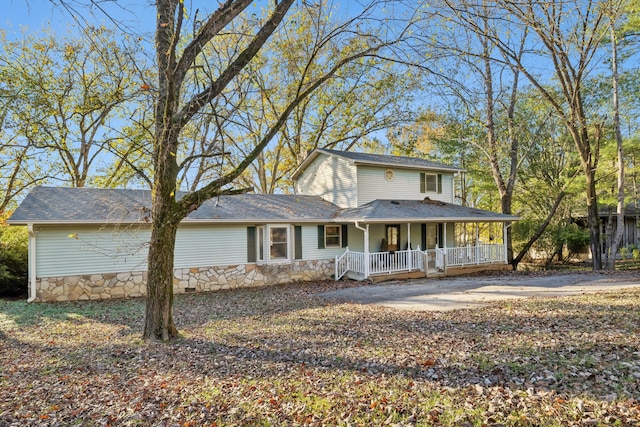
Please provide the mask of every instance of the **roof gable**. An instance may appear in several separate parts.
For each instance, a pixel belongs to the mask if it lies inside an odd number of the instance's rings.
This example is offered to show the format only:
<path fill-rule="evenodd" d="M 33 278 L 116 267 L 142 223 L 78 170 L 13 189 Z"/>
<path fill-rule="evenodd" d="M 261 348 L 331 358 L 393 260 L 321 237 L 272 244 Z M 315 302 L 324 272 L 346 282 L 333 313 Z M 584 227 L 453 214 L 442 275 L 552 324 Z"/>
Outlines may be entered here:
<path fill-rule="evenodd" d="M 355 165 L 363 165 L 412 169 L 442 171 L 455 173 L 464 171 L 464 169 L 449 165 L 420 158 L 400 156 L 377 154 L 355 152 L 326 149 L 316 149 L 305 159 L 292 175 L 292 179 L 296 180 L 299 175 L 321 154 L 340 157 L 350 162 Z"/>

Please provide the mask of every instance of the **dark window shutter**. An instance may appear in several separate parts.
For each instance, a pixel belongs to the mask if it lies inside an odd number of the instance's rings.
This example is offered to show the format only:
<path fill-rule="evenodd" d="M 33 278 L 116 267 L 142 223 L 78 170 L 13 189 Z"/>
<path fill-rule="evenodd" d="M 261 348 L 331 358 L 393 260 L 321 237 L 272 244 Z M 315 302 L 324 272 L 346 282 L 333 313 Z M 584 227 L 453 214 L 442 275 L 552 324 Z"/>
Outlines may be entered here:
<path fill-rule="evenodd" d="M 347 234 L 348 226 L 349 225 L 345 224 L 343 225 L 342 226 L 342 247 L 347 247 L 348 245 L 348 239 Z"/>
<path fill-rule="evenodd" d="M 437 192 L 440 194 L 442 194 L 442 176 L 443 175 L 439 174 L 437 176 L 437 187 L 438 185 Z"/>
<path fill-rule="evenodd" d="M 420 193 L 426 193 L 426 177 L 425 173 L 420 173 Z"/>
<path fill-rule="evenodd" d="M 294 248 L 295 252 L 294 256 L 296 260 L 300 260 L 303 258 L 302 253 L 302 227 L 300 226 L 295 226 L 294 229 Z"/>
<path fill-rule="evenodd" d="M 421 250 L 425 251 L 426 249 L 427 251 L 427 224 L 423 223 L 422 225 L 421 223 Z"/>
<path fill-rule="evenodd" d="M 324 249 L 325 247 L 325 234 L 324 225 L 318 225 L 317 229 L 318 241 L 318 249 Z"/>
<path fill-rule="evenodd" d="M 438 223 L 438 228 L 437 243 L 438 247 L 443 248 L 445 245 L 443 241 L 444 233 L 444 228 L 445 224 L 441 223 L 439 225 Z"/>
<path fill-rule="evenodd" d="M 252 226 L 247 228 L 247 262 L 256 262 L 256 227 Z"/>

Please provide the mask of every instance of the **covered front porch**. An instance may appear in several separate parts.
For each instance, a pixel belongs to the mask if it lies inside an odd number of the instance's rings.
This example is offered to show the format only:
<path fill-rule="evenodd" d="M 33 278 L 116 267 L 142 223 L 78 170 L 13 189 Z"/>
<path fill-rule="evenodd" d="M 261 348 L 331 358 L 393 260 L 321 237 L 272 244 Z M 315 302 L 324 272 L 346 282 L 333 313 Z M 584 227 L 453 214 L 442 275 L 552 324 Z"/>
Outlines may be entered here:
<path fill-rule="evenodd" d="M 387 275 L 393 275 L 406 272 L 423 272 L 425 276 L 443 276 L 450 272 L 460 273 L 462 269 L 472 270 L 476 267 L 492 265 L 508 265 L 505 238 L 507 225 L 504 226 L 498 243 L 493 243 L 493 236 L 490 243 L 483 243 L 480 237 L 481 224 L 472 224 L 476 231 L 476 239 L 461 246 L 447 246 L 447 241 L 454 242 L 464 241 L 464 233 L 449 240 L 446 236 L 446 231 L 458 228 L 453 224 L 418 224 L 422 233 L 431 231 L 432 235 L 421 238 L 428 248 L 431 241 L 435 247 L 424 249 L 418 244 L 412 250 L 411 235 L 411 222 L 405 225 L 407 239 L 403 250 L 396 250 L 403 242 L 398 232 L 397 241 L 395 237 L 397 225 L 385 225 L 387 237 L 381 239 L 380 248 L 376 251 L 366 250 L 371 248 L 371 235 L 379 235 L 379 230 L 371 234 L 372 228 L 368 223 L 365 227 L 355 226 L 363 231 L 364 243 L 361 250 L 353 250 L 347 247 L 344 253 L 335 258 L 335 276 L 336 280 L 346 276 L 355 280 L 362 280 Z M 441 241 L 444 247 L 438 246 Z M 468 229 L 468 224 L 463 225 Z"/>
<path fill-rule="evenodd" d="M 507 238 L 507 229 L 518 217 L 432 200 L 426 198 L 422 200 L 376 200 L 359 207 L 343 211 L 336 220 L 349 224 L 354 233 L 349 234 L 349 243 L 344 253 L 335 257 L 335 279 L 345 277 L 360 280 L 406 272 L 420 272 L 428 276 L 454 275 L 493 267 L 502 269 L 508 267 Z"/>

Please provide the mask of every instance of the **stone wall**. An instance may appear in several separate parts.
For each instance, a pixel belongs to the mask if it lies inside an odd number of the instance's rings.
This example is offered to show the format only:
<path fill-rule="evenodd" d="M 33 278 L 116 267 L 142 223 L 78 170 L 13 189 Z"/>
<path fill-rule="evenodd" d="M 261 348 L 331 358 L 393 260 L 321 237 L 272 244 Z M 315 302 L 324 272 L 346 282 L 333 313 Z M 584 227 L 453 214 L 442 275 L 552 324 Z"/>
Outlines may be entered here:
<path fill-rule="evenodd" d="M 174 293 L 215 291 L 216 290 L 273 285 L 297 281 L 323 280 L 328 279 L 334 274 L 334 259 L 297 261 L 291 263 L 258 265 L 254 264 L 247 264 L 198 268 L 176 269 L 174 276 Z M 146 283 L 147 273 L 142 271 L 132 272 L 112 273 L 58 277 L 38 278 L 37 283 L 36 301 L 71 301 L 94 300 L 144 296 L 146 292 Z"/>

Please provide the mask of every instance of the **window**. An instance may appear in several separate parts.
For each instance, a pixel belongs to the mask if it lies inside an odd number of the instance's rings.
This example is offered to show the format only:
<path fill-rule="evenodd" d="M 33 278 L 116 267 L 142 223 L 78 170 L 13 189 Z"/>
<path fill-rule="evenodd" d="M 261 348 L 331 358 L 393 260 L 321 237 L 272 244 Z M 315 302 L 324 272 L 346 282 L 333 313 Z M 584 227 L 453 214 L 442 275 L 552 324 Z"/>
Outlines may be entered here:
<path fill-rule="evenodd" d="M 348 228 L 346 224 L 340 225 L 335 225 L 318 225 L 318 232 L 317 236 L 318 245 L 318 249 L 345 247 L 347 246 L 347 234 Z"/>
<path fill-rule="evenodd" d="M 325 247 L 329 248 L 330 247 L 342 247 L 341 240 L 341 231 L 342 227 L 338 225 L 328 225 L 324 227 L 325 233 Z"/>
<path fill-rule="evenodd" d="M 297 259 L 302 259 L 302 235 L 300 226 L 291 227 L 287 226 L 277 226 L 262 225 L 247 227 L 247 262 L 268 263 L 273 261 L 280 262 L 290 260 L 293 255 Z M 293 237 L 295 247 L 291 248 L 290 241 Z"/>
<path fill-rule="evenodd" d="M 270 260 L 282 260 L 288 258 L 288 227 L 272 227 L 269 229 L 270 245 Z"/>
<path fill-rule="evenodd" d="M 438 174 L 420 173 L 420 193 L 435 193 L 442 194 L 442 175 Z"/>

